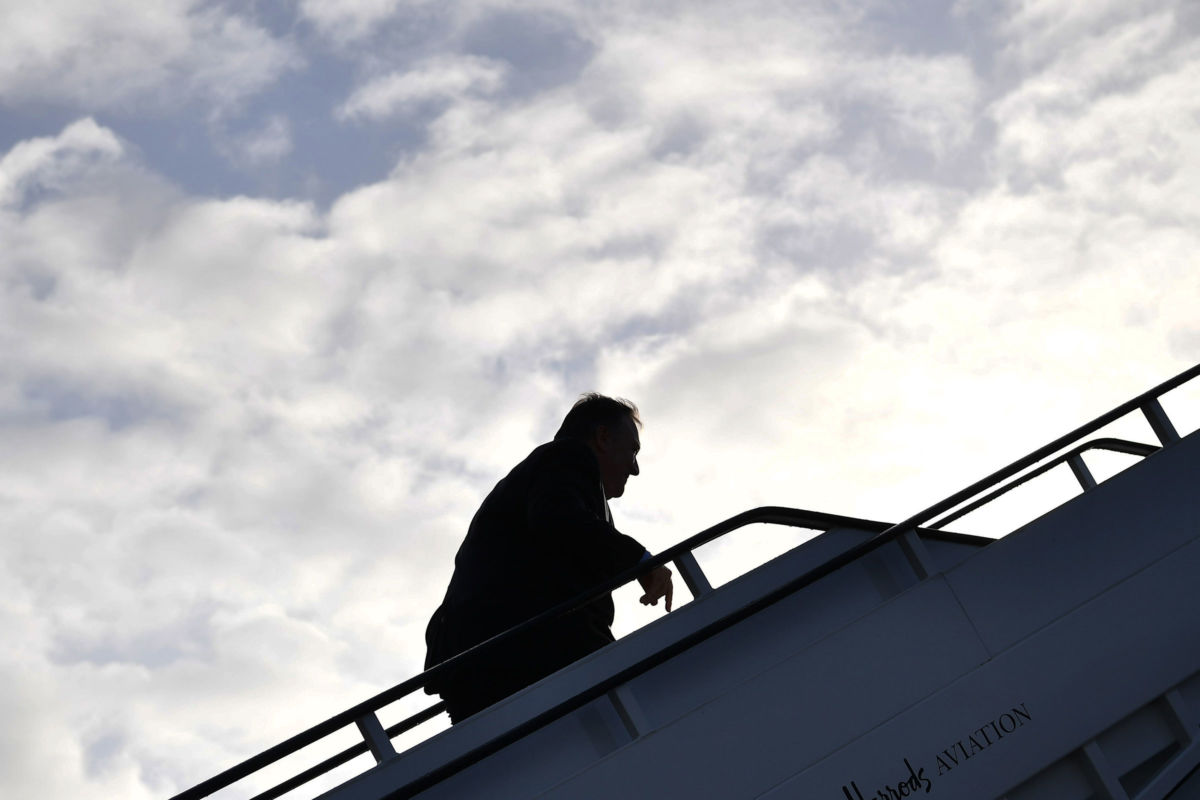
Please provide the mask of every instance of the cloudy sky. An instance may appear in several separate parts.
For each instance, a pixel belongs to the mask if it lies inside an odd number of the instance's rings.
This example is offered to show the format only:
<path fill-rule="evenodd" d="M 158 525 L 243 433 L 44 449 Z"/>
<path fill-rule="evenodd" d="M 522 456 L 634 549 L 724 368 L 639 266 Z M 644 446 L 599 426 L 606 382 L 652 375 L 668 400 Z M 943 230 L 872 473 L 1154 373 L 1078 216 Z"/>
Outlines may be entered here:
<path fill-rule="evenodd" d="M 0 797 L 164 798 L 421 669 L 424 624 L 446 585 L 453 554 L 483 493 L 533 446 L 549 438 L 576 395 L 590 389 L 633 398 L 644 411 L 642 474 L 613 508 L 620 527 L 656 550 L 748 507 L 776 504 L 896 521 L 1200 360 L 1200 5 L 1186 0 L 797 0 L 791 1 L 260 0 L 256 2 L 0 0 L 0 631 Z M 780 532 L 749 531 L 741 547 L 707 553 L 715 574 L 779 547 Z M 1200 390 L 1167 399 L 1181 431 L 1200 427 Z M 628 594 L 618 597 L 619 630 L 641 621 Z M 1136 419 L 1116 432 L 1153 441 Z M 968 518 L 957 529 L 1002 534 Z"/>

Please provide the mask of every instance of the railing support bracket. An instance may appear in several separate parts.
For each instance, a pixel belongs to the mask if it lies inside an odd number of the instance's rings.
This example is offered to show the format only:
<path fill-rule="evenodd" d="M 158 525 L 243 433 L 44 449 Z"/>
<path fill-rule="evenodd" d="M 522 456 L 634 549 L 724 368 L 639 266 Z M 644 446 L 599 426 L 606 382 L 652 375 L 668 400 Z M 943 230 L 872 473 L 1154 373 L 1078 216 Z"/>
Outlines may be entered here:
<path fill-rule="evenodd" d="M 1084 491 L 1096 488 L 1097 483 L 1080 455 L 1076 453 L 1068 457 L 1067 462 Z"/>
<path fill-rule="evenodd" d="M 1181 439 L 1157 398 L 1150 398 L 1139 407 L 1164 447 Z"/>
<path fill-rule="evenodd" d="M 378 717 L 375 713 L 369 713 L 354 720 L 377 764 L 396 756 L 397 754 Z"/>
<path fill-rule="evenodd" d="M 678 555 L 673 562 L 676 566 L 685 584 L 695 599 L 712 592 L 712 587 L 691 551 L 687 551 Z"/>

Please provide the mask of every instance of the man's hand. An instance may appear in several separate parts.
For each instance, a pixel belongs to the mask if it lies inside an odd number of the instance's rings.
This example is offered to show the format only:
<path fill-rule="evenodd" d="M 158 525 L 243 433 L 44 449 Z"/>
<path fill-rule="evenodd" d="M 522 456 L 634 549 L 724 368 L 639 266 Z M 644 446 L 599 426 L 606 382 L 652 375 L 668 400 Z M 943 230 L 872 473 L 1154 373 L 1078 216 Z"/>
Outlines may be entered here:
<path fill-rule="evenodd" d="M 670 612 L 672 607 L 673 587 L 671 570 L 664 566 L 660 566 L 648 573 L 637 578 L 646 593 L 640 598 L 640 603 L 648 605 L 657 605 L 659 598 L 665 598 L 665 611 Z"/>

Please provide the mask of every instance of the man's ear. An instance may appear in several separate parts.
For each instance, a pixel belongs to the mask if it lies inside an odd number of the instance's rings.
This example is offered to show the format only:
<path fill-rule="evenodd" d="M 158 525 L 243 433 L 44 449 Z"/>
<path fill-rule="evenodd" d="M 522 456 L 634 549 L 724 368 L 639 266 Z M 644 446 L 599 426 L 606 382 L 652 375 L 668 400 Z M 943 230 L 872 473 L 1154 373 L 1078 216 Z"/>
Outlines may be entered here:
<path fill-rule="evenodd" d="M 599 452 L 603 452 L 607 450 L 610 444 L 611 438 L 611 433 L 607 425 L 599 425 L 594 429 L 593 438 L 594 445 Z"/>

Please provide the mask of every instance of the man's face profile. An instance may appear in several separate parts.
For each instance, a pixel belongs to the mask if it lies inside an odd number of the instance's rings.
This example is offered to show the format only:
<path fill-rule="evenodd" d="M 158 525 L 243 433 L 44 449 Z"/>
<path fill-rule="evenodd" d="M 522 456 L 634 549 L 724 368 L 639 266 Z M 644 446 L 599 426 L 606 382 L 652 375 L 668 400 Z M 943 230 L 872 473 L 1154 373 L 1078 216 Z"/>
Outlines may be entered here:
<path fill-rule="evenodd" d="M 611 426 L 600 426 L 596 431 L 593 442 L 593 446 L 599 462 L 602 482 L 606 498 L 610 499 L 622 496 L 628 478 L 632 475 L 638 475 L 640 471 L 637 461 L 637 456 L 640 449 L 640 439 L 637 427 L 632 418 L 627 415 L 619 424 Z"/>

